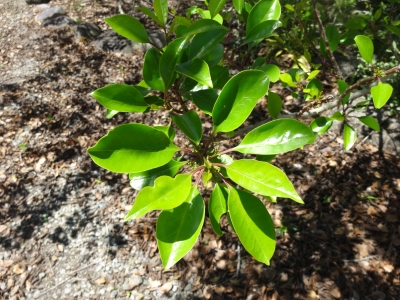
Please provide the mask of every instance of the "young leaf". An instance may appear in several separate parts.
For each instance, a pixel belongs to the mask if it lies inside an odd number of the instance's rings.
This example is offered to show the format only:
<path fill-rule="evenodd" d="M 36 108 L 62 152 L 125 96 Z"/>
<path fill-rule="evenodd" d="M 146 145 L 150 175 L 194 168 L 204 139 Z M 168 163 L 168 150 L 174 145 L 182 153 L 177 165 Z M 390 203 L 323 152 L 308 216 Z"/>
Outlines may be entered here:
<path fill-rule="evenodd" d="M 375 86 L 371 88 L 371 93 L 373 100 L 375 108 L 379 109 L 383 107 L 389 99 L 391 96 L 393 91 L 393 87 L 389 84 L 388 84 L 380 82 Z"/>
<path fill-rule="evenodd" d="M 344 141 L 344 147 L 345 151 L 347 151 L 351 149 L 355 143 L 357 139 L 357 135 L 355 130 L 349 125 L 346 122 L 344 125 L 343 137 Z"/>
<path fill-rule="evenodd" d="M 326 32 L 327 37 L 330 49 L 333 51 L 335 51 L 340 41 L 340 35 L 338 30 L 336 26 L 334 25 L 328 25 L 325 30 Z"/>
<path fill-rule="evenodd" d="M 116 111 L 121 112 L 144 112 L 148 107 L 141 94 L 135 87 L 129 85 L 123 84 L 111 84 L 99 89 L 98 89 L 91 94 L 95 99 L 107 109 Z"/>
<path fill-rule="evenodd" d="M 311 97 L 316 97 L 317 99 L 322 91 L 322 84 L 319 79 L 315 78 L 313 79 L 307 84 L 306 89 L 309 90 L 309 93 Z"/>
<path fill-rule="evenodd" d="M 265 72 L 268 76 L 271 82 L 277 82 L 280 78 L 280 70 L 277 66 L 272 64 L 267 64 L 269 65 L 262 66 L 257 69 L 259 69 Z"/>
<path fill-rule="evenodd" d="M 154 48 L 150 48 L 146 53 L 144 60 L 143 71 L 143 77 L 147 85 L 151 87 L 152 89 L 160 91 L 164 91 L 164 83 L 162 78 L 160 74 L 160 68 L 159 66 L 161 57 L 161 53 L 159 53 L 159 51 Z"/>
<path fill-rule="evenodd" d="M 112 130 L 98 141 L 96 145 L 88 149 L 88 152 L 94 162 L 100 166 L 108 170 L 119 173 L 135 173 L 144 171 L 159 167 L 169 162 L 179 148 L 172 144 L 167 136 L 162 132 L 149 126 L 141 124 L 125 124 L 119 126 Z"/>
<path fill-rule="evenodd" d="M 364 124 L 374 130 L 378 132 L 380 132 L 380 126 L 378 122 L 371 116 L 362 116 L 357 118 Z"/>
<path fill-rule="evenodd" d="M 227 212 L 227 204 L 228 194 L 225 187 L 218 185 L 220 184 L 215 184 L 214 189 L 210 197 L 209 206 L 209 215 L 211 224 L 213 229 L 215 233 L 221 236 L 223 235 L 219 224 L 221 216 Z"/>
<path fill-rule="evenodd" d="M 317 76 L 320 72 L 320 70 L 315 70 L 311 72 L 308 76 L 306 80 L 311 80 Z"/>
<path fill-rule="evenodd" d="M 182 115 L 172 115 L 171 117 L 174 122 L 183 133 L 192 141 L 198 146 L 200 142 L 202 137 L 202 123 L 199 116 L 198 115 L 195 111 L 189 111 Z"/>
<path fill-rule="evenodd" d="M 261 40 L 270 36 L 272 36 L 274 30 L 282 26 L 282 23 L 279 21 L 273 20 L 270 20 L 257 24 L 254 28 L 249 31 L 246 31 L 246 38 L 244 42 L 241 44 L 245 44 L 256 41 Z"/>
<path fill-rule="evenodd" d="M 209 19 L 202 19 L 193 23 L 186 31 L 184 35 L 185 36 L 191 36 L 199 33 L 216 30 L 226 30 L 228 29 L 217 22 L 217 21 Z"/>
<path fill-rule="evenodd" d="M 242 11 L 242 10 L 244 7 L 244 0 L 233 0 L 233 5 L 236 10 L 240 15 Z"/>
<path fill-rule="evenodd" d="M 265 124 L 258 127 L 249 132 L 238 146 L 233 149 L 239 152 L 249 154 L 262 154 L 266 155 L 284 153 L 314 142 L 316 137 L 310 128 L 304 124 L 296 120 L 290 119 L 279 119 Z"/>
<path fill-rule="evenodd" d="M 248 33 L 259 24 L 265 21 L 274 20 L 279 20 L 281 12 L 281 8 L 279 0 L 266 0 L 260 1 L 255 4 L 251 11 L 247 20 L 246 29 L 246 36 L 248 36 Z"/>
<path fill-rule="evenodd" d="M 200 110 L 209 115 L 212 115 L 212 111 L 216 101 L 218 97 L 218 93 L 217 90 L 209 89 L 205 89 L 207 90 L 202 90 L 190 93 L 190 96 L 192 100 Z"/>
<path fill-rule="evenodd" d="M 282 74 L 280 74 L 280 78 L 282 82 L 286 83 L 287 85 L 291 87 L 295 87 L 295 88 L 297 87 L 296 84 L 294 84 L 293 80 L 290 74 L 286 73 Z"/>
<path fill-rule="evenodd" d="M 226 29 L 219 29 L 200 33 L 195 35 L 191 43 L 189 54 L 189 59 L 198 58 L 202 58 L 214 50 L 218 43 L 223 40 L 227 31 Z"/>
<path fill-rule="evenodd" d="M 268 97 L 268 112 L 272 118 L 277 118 L 282 108 L 282 101 L 281 97 L 277 94 L 270 91 L 269 90 Z"/>
<path fill-rule="evenodd" d="M 164 82 L 164 88 L 167 89 L 172 85 L 174 78 L 175 70 L 176 66 L 188 39 L 187 37 L 185 38 L 179 38 L 170 43 L 162 55 L 160 59 L 160 66 L 159 70 Z"/>
<path fill-rule="evenodd" d="M 322 134 L 326 132 L 332 126 L 333 122 L 334 121 L 330 118 L 326 117 L 319 117 L 317 118 L 311 122 L 310 127 L 312 130 L 314 132 L 318 134 Z"/>
<path fill-rule="evenodd" d="M 173 265 L 189 252 L 194 245 L 201 231 L 204 221 L 205 209 L 204 202 L 196 187 L 193 187 L 188 199 L 179 206 L 171 210 L 162 211 L 157 221 L 156 232 L 157 241 L 163 266 L 165 269 L 169 269 Z"/>
<path fill-rule="evenodd" d="M 172 160 L 164 165 L 160 167 L 150 170 L 137 173 L 133 173 L 129 174 L 130 183 L 131 187 L 137 190 L 140 190 L 147 186 L 153 186 L 155 180 L 159 177 L 164 175 L 167 176 L 174 177 L 179 170 L 186 162 L 180 162 Z"/>
<path fill-rule="evenodd" d="M 341 94 L 345 92 L 345 91 L 349 86 L 346 82 L 340 79 L 338 81 L 338 85 L 339 91 Z M 350 93 L 344 97 L 342 101 L 342 105 L 344 105 L 349 101 L 351 93 Z"/>
<path fill-rule="evenodd" d="M 344 117 L 341 112 L 337 111 L 330 117 L 333 120 L 339 121 L 343 121 L 344 119 Z"/>
<path fill-rule="evenodd" d="M 149 37 L 143 25 L 139 21 L 132 17 L 127 15 L 117 15 L 110 18 L 106 18 L 105 20 L 112 29 L 122 36 L 128 39 L 141 43 L 149 43 L 150 41 Z"/>
<path fill-rule="evenodd" d="M 299 203 L 303 203 L 303 202 L 284 172 L 269 163 L 255 160 L 245 159 L 240 159 L 242 160 L 235 161 L 226 168 L 230 179 L 244 188 L 252 192 L 267 196 L 271 196 L 289 198 Z"/>
<path fill-rule="evenodd" d="M 209 68 L 206 62 L 205 62 L 201 59 L 195 58 L 195 59 L 187 61 L 187 62 L 177 65 L 175 71 L 186 76 L 193 79 L 198 82 L 211 88 L 213 87 Z"/>
<path fill-rule="evenodd" d="M 245 249 L 257 260 L 266 264 L 269 265 L 274 252 L 276 243 L 275 238 L 275 230 L 273 222 L 267 210 L 261 201 L 256 197 L 244 191 L 230 187 L 229 189 L 228 208 L 231 221 L 238 236 Z"/>
<path fill-rule="evenodd" d="M 214 18 L 221 10 L 225 4 L 226 0 L 210 0 L 209 3 L 209 8 L 211 16 L 211 19 L 215 19 Z"/>
<path fill-rule="evenodd" d="M 187 198 L 191 190 L 191 174 L 180 174 L 173 178 L 166 176 L 162 176 L 157 178 L 154 183 L 154 187 L 148 186 L 142 189 L 136 197 L 134 205 L 125 218 L 126 221 L 143 216 L 149 212 L 155 210 L 163 210 L 175 208 L 183 203 Z"/>
<path fill-rule="evenodd" d="M 213 109 L 212 116 L 214 124 L 214 133 L 221 132 L 227 132 L 232 131 L 239 127 L 246 119 L 250 114 L 259 99 L 265 95 L 268 90 L 269 84 L 269 78 L 265 73 L 259 70 L 246 70 L 237 74 L 229 80 L 223 88 L 217 100 Z"/>
<path fill-rule="evenodd" d="M 161 26 L 165 26 L 168 20 L 168 1 L 166 0 L 154 0 L 154 4 L 153 2 L 155 12 L 158 18 L 161 22 Z"/>
<path fill-rule="evenodd" d="M 354 39 L 356 43 L 362 57 L 366 62 L 371 63 L 372 63 L 372 59 L 374 51 L 374 47 L 372 42 L 370 38 L 366 36 L 362 35 L 359 35 L 354 38 Z"/>

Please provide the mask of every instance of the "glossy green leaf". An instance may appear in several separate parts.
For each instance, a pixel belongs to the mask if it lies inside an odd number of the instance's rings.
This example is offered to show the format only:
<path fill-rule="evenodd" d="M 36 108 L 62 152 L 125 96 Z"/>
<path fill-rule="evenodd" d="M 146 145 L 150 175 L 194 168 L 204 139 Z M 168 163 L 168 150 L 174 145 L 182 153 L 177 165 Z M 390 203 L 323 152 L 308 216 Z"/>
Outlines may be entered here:
<path fill-rule="evenodd" d="M 198 58 L 202 58 L 214 50 L 217 45 L 223 40 L 227 31 L 226 29 L 219 29 L 200 33 L 195 35 L 191 43 L 189 54 L 189 59 Z"/>
<path fill-rule="evenodd" d="M 147 105 L 142 96 L 140 92 L 134 87 L 129 85 L 123 84 L 110 84 L 93 92 L 91 95 L 102 105 L 106 108 L 110 110 L 114 110 L 120 112 L 143 112 L 147 109 Z"/>
<path fill-rule="evenodd" d="M 148 96 L 144 98 L 144 100 L 147 104 L 153 108 L 156 107 L 162 107 L 164 104 L 164 100 L 157 96 Z"/>
<path fill-rule="evenodd" d="M 344 117 L 341 112 L 337 111 L 330 117 L 330 118 L 337 121 L 343 121 L 344 119 Z"/>
<path fill-rule="evenodd" d="M 355 143 L 357 139 L 357 135 L 355 130 L 349 125 L 346 122 L 344 125 L 343 135 L 344 145 L 345 152 L 351 149 Z"/>
<path fill-rule="evenodd" d="M 228 82 L 229 78 L 229 70 L 219 65 L 213 66 L 210 70 L 211 77 L 214 88 L 222 89 L 224 85 Z"/>
<path fill-rule="evenodd" d="M 311 72 L 308 76 L 306 80 L 311 80 L 317 76 L 320 72 L 320 70 L 315 70 Z"/>
<path fill-rule="evenodd" d="M 331 118 L 325 117 L 319 117 L 317 118 L 311 122 L 310 127 L 312 130 L 314 132 L 318 134 L 322 134 L 329 130 L 333 123 L 333 121 Z"/>
<path fill-rule="evenodd" d="M 282 101 L 281 97 L 277 94 L 270 91 L 269 90 L 268 97 L 268 111 L 269 115 L 273 118 L 277 118 L 279 115 L 282 108 Z"/>
<path fill-rule="evenodd" d="M 157 222 L 156 233 L 157 241 L 162 263 L 165 269 L 168 269 L 186 255 L 194 245 L 201 231 L 204 221 L 205 209 L 204 202 L 196 187 L 193 187 L 188 199 L 179 206 L 171 210 L 162 211 Z"/>
<path fill-rule="evenodd" d="M 281 27 L 282 23 L 279 21 L 272 20 L 268 20 L 256 25 L 254 28 L 249 31 L 246 31 L 246 38 L 243 44 L 245 44 L 256 41 L 272 36 L 275 29 Z"/>
<path fill-rule="evenodd" d="M 195 58 L 195 59 L 187 61 L 187 62 L 177 65 L 175 71 L 183 75 L 193 79 L 198 82 L 211 88 L 213 87 L 209 68 L 206 62 L 205 62 L 201 59 Z"/>
<path fill-rule="evenodd" d="M 244 7 L 244 0 L 233 0 L 233 5 L 236 10 L 240 15 Z"/>
<path fill-rule="evenodd" d="M 338 81 L 338 85 L 339 91 L 341 94 L 345 92 L 349 86 L 346 82 L 340 79 Z M 347 94 L 342 100 L 342 105 L 344 105 L 349 101 L 351 93 Z"/>
<path fill-rule="evenodd" d="M 264 65 L 266 61 L 265 57 L 258 57 L 254 62 L 252 66 L 252 69 L 258 69 Z"/>
<path fill-rule="evenodd" d="M 141 217 L 153 210 L 163 210 L 175 208 L 183 203 L 187 198 L 191 190 L 191 174 L 179 174 L 174 178 L 167 176 L 158 177 L 154 182 L 154 187 L 148 186 L 142 189 L 137 196 L 133 206 L 125 218 L 125 221 Z"/>
<path fill-rule="evenodd" d="M 380 18 L 382 13 L 382 9 L 380 7 L 374 14 L 374 18 L 373 16 L 374 21 L 376 21 Z"/>
<path fill-rule="evenodd" d="M 209 19 L 203 19 L 195 22 L 191 24 L 191 25 L 186 31 L 184 35 L 185 36 L 190 36 L 204 32 L 216 30 L 226 30 L 228 29 L 217 22 L 217 21 Z"/>
<path fill-rule="evenodd" d="M 372 60 L 374 51 L 374 47 L 372 42 L 370 38 L 366 36 L 362 35 L 359 35 L 354 38 L 360 53 L 362 57 L 366 62 L 371 63 L 372 63 Z"/>
<path fill-rule="evenodd" d="M 96 145 L 88 149 L 88 152 L 94 162 L 105 169 L 115 172 L 122 173 L 136 173 L 152 169 L 164 165 L 170 161 L 179 148 L 170 143 L 169 139 L 163 132 L 146 125 L 133 123 L 121 125 L 110 131 L 98 141 Z"/>
<path fill-rule="evenodd" d="M 328 40 L 329 46 L 332 51 L 335 51 L 340 41 L 340 35 L 338 30 L 336 26 L 334 25 L 328 25 L 325 30 L 326 31 L 326 35 Z"/>
<path fill-rule="evenodd" d="M 383 107 L 391 97 L 393 91 L 393 87 L 389 84 L 388 84 L 380 82 L 375 86 L 371 88 L 371 93 L 373 100 L 373 101 L 375 108 L 379 109 Z"/>
<path fill-rule="evenodd" d="M 357 118 L 364 124 L 374 130 L 378 132 L 380 132 L 380 126 L 376 119 L 371 116 L 362 116 Z"/>
<path fill-rule="evenodd" d="M 154 0 L 153 7 L 154 5 L 154 10 L 158 18 L 161 22 L 161 26 L 165 26 L 168 20 L 168 1 L 166 0 Z"/>
<path fill-rule="evenodd" d="M 263 154 L 265 155 L 282 153 L 294 150 L 307 144 L 312 144 L 315 140 L 315 135 L 309 127 L 299 121 L 291 119 L 278 119 L 280 120 L 275 120 L 258 127 L 249 132 L 238 146 L 233 149 L 239 152 L 249 154 Z"/>
<path fill-rule="evenodd" d="M 190 93 L 190 96 L 192 100 L 200 110 L 209 115 L 212 115 L 212 111 L 216 101 L 218 97 L 218 93 L 217 90 L 209 89 L 205 89 L 207 90 L 202 90 Z"/>
<path fill-rule="evenodd" d="M 289 198 L 299 203 L 304 203 L 297 193 L 289 179 L 287 177 L 285 173 L 278 168 L 266 162 L 247 159 L 240 159 L 242 160 L 235 161 L 226 168 L 230 179 L 247 190 L 262 195 Z"/>
<path fill-rule="evenodd" d="M 164 133 L 169 139 L 172 143 L 176 135 L 176 132 L 174 128 L 169 125 L 165 126 L 154 126 L 153 128 Z"/>
<path fill-rule="evenodd" d="M 153 13 L 153 11 L 152 11 L 146 7 L 138 7 L 138 11 L 139 10 L 148 16 L 155 21 L 155 22 L 161 26 L 163 26 L 162 20 L 161 22 L 160 19 Z"/>
<path fill-rule="evenodd" d="M 200 14 L 203 19 L 212 19 L 216 21 L 220 24 L 222 25 L 223 21 L 222 15 L 218 14 L 213 18 L 211 18 L 211 14 L 209 10 L 206 10 L 198 9 L 198 13 Z"/>
<path fill-rule="evenodd" d="M 195 111 L 189 111 L 182 115 L 171 115 L 171 117 L 174 122 L 183 133 L 192 141 L 198 146 L 200 142 L 202 137 L 202 123 L 199 116 L 198 115 Z"/>
<path fill-rule="evenodd" d="M 385 27 L 391 31 L 393 33 L 400 37 L 400 29 L 399 27 L 386 25 Z"/>
<path fill-rule="evenodd" d="M 225 187 L 218 185 L 220 184 L 215 184 L 214 188 L 210 197 L 209 206 L 208 211 L 209 209 L 209 215 L 211 224 L 214 231 L 218 235 L 222 236 L 223 234 L 220 228 L 220 220 L 221 216 L 227 212 L 227 205 L 228 193 Z"/>
<path fill-rule="evenodd" d="M 164 91 L 164 83 L 160 73 L 160 65 L 161 53 L 154 48 L 150 48 L 146 53 L 144 60 L 143 71 L 143 77 L 147 85 L 151 87 L 152 89 L 160 91 Z"/>
<path fill-rule="evenodd" d="M 255 4 L 251 11 L 247 20 L 246 27 L 246 37 L 248 37 L 249 32 L 262 22 L 273 20 L 279 20 L 281 12 L 281 8 L 279 0 L 262 0 Z"/>
<path fill-rule="evenodd" d="M 210 0 L 209 3 L 209 8 L 211 16 L 211 19 L 213 19 L 221 10 L 225 4 L 226 0 Z"/>
<path fill-rule="evenodd" d="M 264 205 L 258 198 L 244 191 L 230 187 L 229 189 L 228 208 L 231 221 L 240 240 L 246 250 L 257 260 L 268 265 L 270 264 L 270 260 L 274 254 L 276 242 L 275 239 L 275 229 L 272 219 Z"/>
<path fill-rule="evenodd" d="M 141 43 L 150 43 L 149 37 L 143 25 L 139 21 L 132 17 L 127 15 L 117 15 L 110 18 L 106 18 L 105 20 L 112 29 L 122 36 L 128 39 Z"/>
<path fill-rule="evenodd" d="M 184 17 L 181 16 L 177 16 L 175 17 L 173 22 L 177 24 L 182 25 L 186 27 L 189 27 L 191 25 L 191 21 L 188 19 Z"/>
<path fill-rule="evenodd" d="M 264 96 L 267 93 L 269 85 L 269 78 L 263 71 L 257 70 L 247 70 L 239 73 L 232 77 L 223 88 L 217 100 L 213 109 L 212 116 L 214 124 L 214 133 L 221 132 L 227 132 L 232 131 L 239 127 L 247 118 L 260 98 Z"/>
<path fill-rule="evenodd" d="M 277 66 L 272 64 L 267 64 L 269 65 L 262 66 L 257 69 L 259 69 L 265 72 L 268 76 L 271 82 L 277 82 L 280 78 L 280 70 Z"/>
<path fill-rule="evenodd" d="M 268 163 L 272 161 L 276 156 L 276 154 L 272 154 L 274 155 L 256 155 L 256 160 L 264 162 L 268 162 Z"/>
<path fill-rule="evenodd" d="M 164 165 L 160 167 L 146 171 L 135 173 L 129 174 L 130 183 L 131 187 L 137 190 L 141 190 L 145 187 L 154 185 L 154 181 L 159 177 L 164 175 L 167 176 L 174 177 L 181 167 L 185 165 L 185 162 L 180 162 L 173 160 Z"/>
<path fill-rule="evenodd" d="M 188 39 L 187 37 L 185 38 L 180 38 L 176 39 L 168 45 L 168 46 L 165 50 L 160 59 L 160 66 L 159 70 L 164 82 L 164 88 L 167 89 L 172 85 L 175 75 L 175 69 L 178 62 L 182 54 L 184 48 Z"/>
<path fill-rule="evenodd" d="M 297 87 L 296 84 L 294 84 L 293 80 L 290 74 L 286 73 L 282 74 L 280 74 L 280 78 L 282 82 L 286 83 L 287 85 L 291 87 L 295 87 L 295 88 Z"/>
<path fill-rule="evenodd" d="M 353 17 L 353 18 L 346 22 L 345 27 L 348 29 L 356 30 L 360 30 L 364 28 L 367 24 L 366 20 L 364 18 L 360 17 Z"/>

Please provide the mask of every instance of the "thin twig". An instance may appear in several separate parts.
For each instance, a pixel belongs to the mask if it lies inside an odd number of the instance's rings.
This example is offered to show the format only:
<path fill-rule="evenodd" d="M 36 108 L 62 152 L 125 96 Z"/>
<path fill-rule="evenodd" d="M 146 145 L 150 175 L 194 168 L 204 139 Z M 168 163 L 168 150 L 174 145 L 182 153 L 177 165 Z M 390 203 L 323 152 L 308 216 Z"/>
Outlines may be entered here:
<path fill-rule="evenodd" d="M 377 76 L 370 76 L 372 77 L 364 78 L 347 88 L 339 97 L 337 101 L 337 106 L 339 106 L 342 100 L 343 99 L 351 92 L 355 89 L 361 86 L 361 85 L 373 83 L 372 82 L 377 79 Z M 392 68 L 384 72 L 385 76 L 390 75 L 392 74 L 400 71 L 400 65 L 397 66 Z"/>
<path fill-rule="evenodd" d="M 324 27 L 321 20 L 320 14 L 318 10 L 316 1 L 314 0 L 313 1 L 314 13 L 317 20 L 317 23 L 326 49 L 334 67 L 336 74 L 339 78 L 339 79 L 343 79 L 343 77 L 340 69 L 337 63 L 332 51 L 329 46 L 329 44 Z"/>
<path fill-rule="evenodd" d="M 238 242 L 238 257 L 237 264 L 236 277 L 238 277 L 240 273 L 241 257 L 241 251 L 240 242 Z"/>
<path fill-rule="evenodd" d="M 343 262 L 358 262 L 365 261 L 373 259 L 378 259 L 379 261 L 379 256 L 377 255 L 371 255 L 373 256 L 368 256 L 363 258 L 357 259 L 347 260 L 343 260 Z"/>
<path fill-rule="evenodd" d="M 51 291 L 59 287 L 67 282 L 71 280 L 73 281 L 86 280 L 85 278 L 79 278 L 69 277 L 69 278 L 60 283 L 53 287 L 47 290 L 41 294 L 36 298 L 38 298 L 42 297 Z"/>

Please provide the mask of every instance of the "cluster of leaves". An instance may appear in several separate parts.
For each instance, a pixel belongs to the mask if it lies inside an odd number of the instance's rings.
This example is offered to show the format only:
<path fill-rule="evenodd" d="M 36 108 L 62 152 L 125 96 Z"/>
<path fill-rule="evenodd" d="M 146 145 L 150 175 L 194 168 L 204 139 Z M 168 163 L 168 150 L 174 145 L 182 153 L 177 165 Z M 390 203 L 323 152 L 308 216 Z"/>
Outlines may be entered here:
<path fill-rule="evenodd" d="M 168 269 L 184 256 L 194 245 L 201 231 L 205 216 L 205 203 L 197 188 L 202 182 L 206 187 L 210 181 L 214 183 L 208 207 L 209 218 L 216 234 L 222 235 L 219 223 L 224 214 L 247 251 L 261 262 L 268 264 L 275 250 L 275 229 L 271 218 L 260 197 L 276 203 L 277 197 L 289 198 L 299 203 L 303 202 L 284 172 L 269 162 L 278 154 L 294 150 L 314 142 L 317 135 L 328 130 L 333 120 L 344 120 L 348 115 L 338 112 L 336 116 L 318 118 L 308 126 L 294 119 L 278 119 L 261 125 L 246 134 L 237 146 L 224 150 L 219 143 L 222 135 L 231 136 L 247 119 L 260 98 L 268 96 L 268 111 L 272 119 L 278 117 L 282 107 L 280 96 L 268 90 L 271 82 L 281 80 L 283 84 L 296 88 L 307 94 L 307 99 L 317 101 L 323 98 L 322 84 L 316 77 L 320 71 L 295 67 L 284 75 L 276 65 L 268 64 L 265 58 L 261 57 L 255 60 L 251 67 L 242 67 L 234 76 L 231 70 L 233 53 L 230 49 L 225 49 L 223 42 L 230 29 L 222 24 L 234 18 L 232 13 L 222 13 L 226 0 L 210 0 L 205 2 L 209 9 L 190 7 L 185 16 L 176 16 L 167 27 L 169 12 L 167 0 L 155 0 L 153 10 L 144 7 L 138 8 L 158 24 L 164 33 L 167 43 L 163 50 L 154 44 L 144 57 L 143 72 L 143 81 L 135 86 L 123 84 L 111 84 L 93 92 L 93 97 L 107 109 L 107 118 L 120 112 L 146 113 L 152 110 L 166 110 L 170 112 L 170 123 L 165 126 L 151 126 L 135 123 L 119 125 L 87 151 L 95 163 L 110 171 L 129 174 L 132 187 L 140 191 L 131 210 L 126 217 L 126 221 L 141 217 L 153 210 L 161 210 L 157 223 L 156 235 L 163 266 Z M 245 26 L 245 36 L 239 36 L 240 47 L 246 47 L 249 53 L 266 40 L 277 36 L 276 31 L 281 25 L 281 6 L 279 0 L 267 0 L 255 1 L 233 0 L 235 15 Z M 135 18 L 125 15 L 119 15 L 105 20 L 117 33 L 131 40 L 141 43 L 152 43 L 144 26 Z M 380 109 L 390 95 L 387 85 L 381 83 L 372 89 L 375 106 Z M 367 36 L 357 35 L 356 40 L 362 56 L 368 62 L 372 56 L 371 42 Z M 191 146 L 187 148 L 175 144 L 176 128 L 189 140 Z M 335 48 L 341 40 L 332 28 L 329 34 L 329 47 Z M 200 111 L 208 116 L 213 125 L 211 132 L 206 130 L 199 115 Z M 303 59 L 298 60 L 298 66 L 312 66 L 310 54 L 306 52 Z M 348 134 L 346 149 L 353 143 L 355 135 L 345 127 L 345 138 Z M 249 158 L 236 160 L 231 156 L 234 151 L 244 154 Z M 339 81 L 339 88 L 342 93 L 347 93 L 347 82 Z M 368 117 L 363 122 L 372 128 L 376 126 Z M 342 105 L 347 104 L 347 95 L 342 101 Z"/>

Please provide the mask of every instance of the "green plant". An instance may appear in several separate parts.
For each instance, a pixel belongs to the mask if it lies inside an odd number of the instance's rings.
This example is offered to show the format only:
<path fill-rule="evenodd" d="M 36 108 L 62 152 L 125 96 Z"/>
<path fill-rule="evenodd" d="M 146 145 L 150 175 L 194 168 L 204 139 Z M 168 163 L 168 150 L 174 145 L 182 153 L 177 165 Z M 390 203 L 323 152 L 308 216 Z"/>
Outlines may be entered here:
<path fill-rule="evenodd" d="M 201 231 L 205 217 L 205 203 L 198 188 L 202 184 L 207 187 L 209 182 L 214 183 L 208 206 L 209 219 L 216 234 L 222 235 L 219 223 L 224 213 L 246 250 L 258 260 L 268 265 L 275 249 L 275 227 L 261 197 L 268 201 L 276 202 L 277 197 L 289 198 L 299 203 L 303 202 L 284 172 L 269 163 L 278 154 L 294 150 L 314 142 L 317 135 L 326 132 L 334 121 L 345 121 L 352 107 L 348 95 L 360 85 L 349 86 L 344 80 L 339 80 L 340 97 L 337 101 L 344 108 L 330 117 L 319 116 L 308 126 L 297 120 L 285 118 L 254 125 L 251 131 L 239 128 L 247 119 L 260 98 L 267 95 L 269 116 L 275 120 L 281 115 L 282 99 L 268 89 L 270 84 L 279 80 L 305 94 L 309 104 L 300 112 L 299 116 L 311 108 L 332 100 L 332 97 L 324 97 L 317 64 L 312 64 L 308 51 L 297 58 L 297 67 L 283 74 L 276 65 L 270 64 L 262 56 L 251 62 L 252 55 L 265 40 L 274 36 L 280 26 L 281 6 L 278 0 L 247 1 L 233 0 L 238 19 L 245 24 L 244 36 L 237 36 L 239 43 L 236 49 L 226 49 L 222 43 L 230 30 L 222 24 L 231 20 L 233 15 L 220 13 L 226 0 L 211 0 L 207 2 L 208 10 L 190 7 L 185 16 L 174 16 L 171 27 L 167 27 L 168 15 L 167 0 L 154 0 L 154 11 L 144 7 L 138 8 L 157 23 L 165 34 L 167 45 L 162 49 L 152 43 L 144 27 L 138 20 L 126 15 L 118 15 L 105 20 L 119 34 L 134 41 L 154 45 L 144 56 L 143 81 L 137 85 L 112 84 L 97 90 L 91 95 L 107 109 L 107 119 L 120 112 L 146 113 L 153 109 L 170 111 L 170 123 L 163 126 L 151 126 L 135 123 L 119 125 L 87 150 L 95 163 L 110 171 L 129 174 L 131 186 L 139 191 L 134 204 L 125 219 L 129 220 L 141 217 L 153 210 L 161 210 L 157 223 L 156 234 L 163 267 L 169 268 L 182 258 L 194 245 Z M 371 89 L 375 107 L 381 108 L 391 94 L 386 84 L 379 84 Z M 371 59 L 373 50 L 367 36 L 357 35 L 356 41 L 362 56 L 368 63 Z M 330 27 L 323 41 L 330 57 L 340 41 L 334 28 Z M 354 129 L 346 122 L 344 126 L 345 149 L 350 149 L 356 138 Z M 223 139 L 245 135 L 238 145 L 229 149 L 223 149 Z M 175 144 L 176 128 L 190 141 L 190 147 Z M 199 114 L 201 110 L 213 124 L 212 131 L 207 131 Z M 371 83 L 377 78 L 394 71 L 381 71 L 362 83 Z M 360 120 L 372 128 L 379 129 L 371 116 Z M 247 157 L 234 160 L 233 152 L 243 154 Z M 316 5 L 317 24 L 321 24 Z M 233 68 L 236 74 L 231 76 Z"/>

